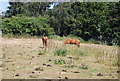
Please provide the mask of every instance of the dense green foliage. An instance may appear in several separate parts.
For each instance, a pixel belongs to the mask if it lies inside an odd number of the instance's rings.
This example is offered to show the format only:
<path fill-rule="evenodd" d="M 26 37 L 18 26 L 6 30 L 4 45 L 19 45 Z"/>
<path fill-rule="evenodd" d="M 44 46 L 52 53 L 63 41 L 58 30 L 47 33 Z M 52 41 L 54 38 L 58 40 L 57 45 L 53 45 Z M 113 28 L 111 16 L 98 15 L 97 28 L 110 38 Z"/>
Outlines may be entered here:
<path fill-rule="evenodd" d="M 49 25 L 48 23 L 47 25 L 48 19 L 49 18 L 38 16 L 40 17 L 33 17 L 19 16 L 12 16 L 11 18 L 7 18 L 3 19 L 3 25 L 2 30 L 3 34 L 9 34 L 18 35 L 22 35 L 29 34 L 33 36 L 36 35 L 40 36 L 43 35 L 49 35 L 47 36 L 52 35 L 54 34 L 54 32 L 53 27 L 52 29 Z"/>
<path fill-rule="evenodd" d="M 10 7 L 7 7 L 10 9 L 5 13 L 5 17 L 3 19 L 3 26 L 2 30 L 4 34 L 12 33 L 13 34 L 22 34 L 39 35 L 43 35 L 44 33 L 49 36 L 53 34 L 61 36 L 75 35 L 76 36 L 81 37 L 85 40 L 94 40 L 101 41 L 105 43 L 110 45 L 115 44 L 120 44 L 120 40 L 119 42 L 120 36 L 120 22 L 119 24 L 120 18 L 120 3 L 108 3 L 98 2 L 100 3 L 94 2 L 89 2 L 85 3 L 79 2 L 70 2 L 58 3 L 54 7 L 53 9 L 49 9 L 49 8 L 52 3 L 45 2 L 47 3 L 41 2 L 25 2 L 27 3 L 21 2 L 14 2 L 16 3 L 10 2 Z M 56 3 L 54 3 L 52 4 L 56 4 Z M 19 13 L 19 17 L 18 15 Z"/>

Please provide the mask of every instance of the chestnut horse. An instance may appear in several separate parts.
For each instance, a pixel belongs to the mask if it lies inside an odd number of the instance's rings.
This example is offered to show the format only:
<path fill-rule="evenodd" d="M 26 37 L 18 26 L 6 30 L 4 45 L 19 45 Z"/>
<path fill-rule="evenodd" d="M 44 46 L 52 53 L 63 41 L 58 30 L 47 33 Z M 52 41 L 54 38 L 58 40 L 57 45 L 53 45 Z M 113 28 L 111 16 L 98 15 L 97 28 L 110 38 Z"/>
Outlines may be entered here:
<path fill-rule="evenodd" d="M 67 38 L 64 43 L 65 44 L 74 44 L 78 46 L 79 48 L 80 46 L 80 40 L 76 39 L 73 39 Z"/>
<path fill-rule="evenodd" d="M 43 46 L 47 47 L 48 37 L 46 36 L 42 36 L 42 38 Z"/>

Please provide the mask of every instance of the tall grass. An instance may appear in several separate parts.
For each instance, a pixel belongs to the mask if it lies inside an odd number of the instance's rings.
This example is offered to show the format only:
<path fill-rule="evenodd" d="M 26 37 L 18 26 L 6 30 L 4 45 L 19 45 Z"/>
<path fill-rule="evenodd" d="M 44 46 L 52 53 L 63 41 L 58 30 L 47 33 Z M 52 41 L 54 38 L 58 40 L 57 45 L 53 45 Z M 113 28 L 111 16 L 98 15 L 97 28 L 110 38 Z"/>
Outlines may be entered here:
<path fill-rule="evenodd" d="M 118 66 L 118 58 L 117 49 L 111 49 L 107 48 L 105 49 L 97 50 L 96 53 L 95 57 L 96 59 L 97 64 L 98 63 L 102 63 L 107 65 Z"/>

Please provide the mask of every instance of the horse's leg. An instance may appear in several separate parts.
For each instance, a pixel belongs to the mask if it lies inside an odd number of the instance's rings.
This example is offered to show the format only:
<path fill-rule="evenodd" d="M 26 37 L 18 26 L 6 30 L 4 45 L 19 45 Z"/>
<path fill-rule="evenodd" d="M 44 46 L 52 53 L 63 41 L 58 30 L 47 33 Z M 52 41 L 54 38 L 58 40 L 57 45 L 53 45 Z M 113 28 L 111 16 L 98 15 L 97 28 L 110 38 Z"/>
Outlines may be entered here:
<path fill-rule="evenodd" d="M 43 44 L 43 48 L 45 43 L 44 40 L 42 40 Z"/>
<path fill-rule="evenodd" d="M 47 48 L 47 40 L 45 40 L 45 45 Z"/>

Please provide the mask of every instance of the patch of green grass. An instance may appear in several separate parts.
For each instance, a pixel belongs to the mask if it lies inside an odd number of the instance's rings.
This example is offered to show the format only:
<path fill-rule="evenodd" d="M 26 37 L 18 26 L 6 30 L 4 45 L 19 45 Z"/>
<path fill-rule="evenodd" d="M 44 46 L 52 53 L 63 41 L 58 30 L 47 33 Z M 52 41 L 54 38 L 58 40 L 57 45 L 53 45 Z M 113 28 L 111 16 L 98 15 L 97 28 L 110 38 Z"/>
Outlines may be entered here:
<path fill-rule="evenodd" d="M 66 64 L 65 60 L 64 60 L 60 58 L 60 59 L 55 60 L 54 64 L 61 64 L 59 65 L 63 64 Z"/>
<path fill-rule="evenodd" d="M 55 48 L 54 55 L 57 56 L 66 56 L 67 54 L 67 50 L 66 49 L 58 48 L 56 50 Z"/>

